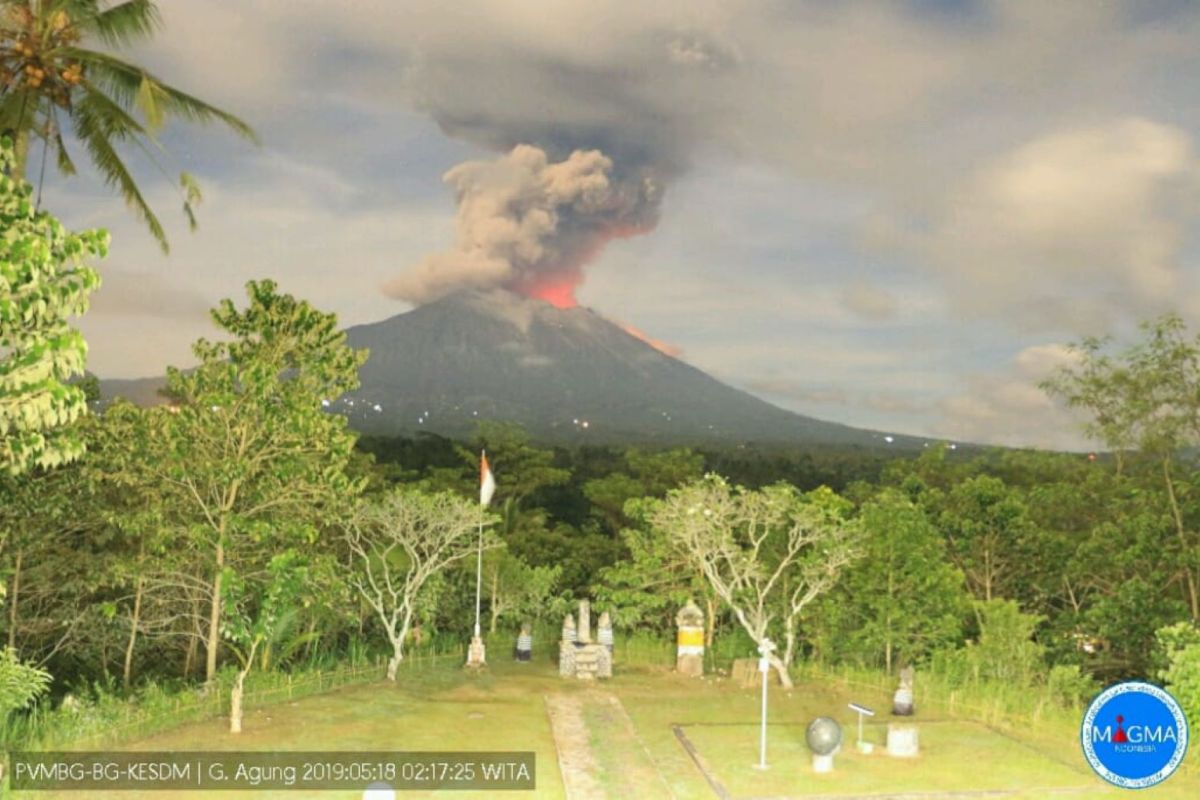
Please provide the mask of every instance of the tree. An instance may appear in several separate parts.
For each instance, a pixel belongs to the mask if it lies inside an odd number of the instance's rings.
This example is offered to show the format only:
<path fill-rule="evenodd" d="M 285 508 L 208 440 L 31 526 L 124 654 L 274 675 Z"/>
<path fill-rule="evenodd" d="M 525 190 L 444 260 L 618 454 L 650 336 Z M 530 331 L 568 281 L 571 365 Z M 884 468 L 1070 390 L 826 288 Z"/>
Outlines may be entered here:
<path fill-rule="evenodd" d="M 0 648 L 0 724 L 4 723 L 10 713 L 27 707 L 48 690 L 51 676 L 45 671 L 19 661 L 14 650 L 10 648 Z"/>
<path fill-rule="evenodd" d="M 808 604 L 830 588 L 841 570 L 853 560 L 853 526 L 839 517 L 829 496 L 803 497 L 790 485 L 778 484 L 757 491 L 731 486 L 719 476 L 711 475 L 672 491 L 649 514 L 654 529 L 673 539 L 755 642 L 761 645 L 776 619 L 782 622 L 789 645 L 784 658 L 769 656 L 785 687 L 793 687 L 787 668 L 793 652 L 795 623 Z"/>
<path fill-rule="evenodd" d="M 82 263 L 88 257 L 104 257 L 109 237 L 102 230 L 71 234 L 52 215 L 34 210 L 29 185 L 11 174 L 14 156 L 10 139 L 0 143 L 0 278 L 0 470 L 17 475 L 35 466 L 52 467 L 79 457 L 84 447 L 81 441 L 67 425 L 87 411 L 84 392 L 66 381 L 83 371 L 87 347 L 81 334 L 69 326 L 68 318 L 85 312 L 88 296 L 100 283 L 97 273 Z"/>
<path fill-rule="evenodd" d="M 59 172 L 71 176 L 77 170 L 64 140 L 64 129 L 69 128 L 108 185 L 117 189 L 166 252 L 167 239 L 159 221 L 115 146 L 131 142 L 156 165 L 157 134 L 171 117 L 202 124 L 220 122 L 244 138 L 256 140 L 254 132 L 241 120 L 161 81 L 146 69 L 89 46 L 91 42 L 111 48 L 126 47 L 149 39 L 161 25 L 155 0 L 126 0 L 114 3 L 103 0 L 0 0 L 0 129 L 16 139 L 15 175 L 25 175 L 31 137 L 41 140 L 44 160 L 53 153 Z M 200 197 L 194 178 L 183 172 L 179 179 L 186 215 L 194 227 L 193 207 Z"/>
<path fill-rule="evenodd" d="M 504 548 L 491 552 L 483 561 L 483 580 L 489 599 L 490 632 L 495 634 L 499 619 L 509 617 L 541 617 L 544 613 L 546 604 L 552 595 L 563 571 L 561 566 L 531 566 Z"/>
<path fill-rule="evenodd" d="M 1091 338 L 1072 346 L 1075 364 L 1063 367 L 1041 385 L 1049 394 L 1063 398 L 1070 407 L 1082 409 L 1092 417 L 1084 426 L 1085 433 L 1116 451 L 1120 470 L 1124 451 L 1134 446 L 1158 464 L 1177 538 L 1179 568 L 1191 618 L 1200 621 L 1200 554 L 1195 531 L 1185 520 L 1181 486 L 1175 474 L 1177 457 L 1182 449 L 1200 443 L 1200 337 L 1188 339 L 1186 325 L 1178 315 L 1169 314 L 1140 326 L 1146 340 L 1114 356 L 1106 353 L 1110 340 Z"/>
<path fill-rule="evenodd" d="M 353 516 L 343 528 L 346 542 L 358 566 L 349 580 L 379 618 L 393 651 L 387 670 L 388 680 L 395 680 L 397 670 L 404 657 L 403 646 L 424 594 L 440 574 L 455 562 L 476 553 L 480 509 L 477 504 L 466 501 L 448 492 L 429 494 L 409 489 L 396 489 L 379 498 L 360 502 Z M 499 543 L 489 536 L 484 542 L 484 548 L 496 547 Z"/>
<path fill-rule="evenodd" d="M 229 569 L 271 547 L 315 538 L 317 525 L 330 519 L 362 490 L 362 481 L 352 481 L 344 474 L 355 442 L 342 416 L 322 412 L 321 399 L 334 399 L 358 386 L 357 370 L 368 354 L 349 348 L 333 314 L 325 314 L 288 295 L 278 293 L 272 281 L 248 282 L 249 306 L 241 312 L 227 299 L 212 313 L 214 321 L 233 341 L 212 343 L 202 339 L 192 347 L 201 364 L 194 371 L 168 370 L 167 389 L 177 406 L 166 420 L 162 457 L 150 466 L 169 490 L 176 515 L 198 545 L 208 551 L 210 583 L 205 679 L 211 680 L 215 672 L 222 614 L 222 583 Z"/>
<path fill-rule="evenodd" d="M 624 512 L 626 504 L 631 500 L 644 497 L 662 497 L 671 489 L 697 478 L 702 474 L 704 463 L 703 457 L 685 448 L 656 452 L 645 452 L 632 447 L 623 454 L 629 474 L 615 470 L 583 483 L 583 493 L 596 509 L 598 509 L 612 531 L 617 533 L 630 522 Z"/>
<path fill-rule="evenodd" d="M 968 587 L 979 600 L 988 601 L 1001 596 L 1013 597 L 1022 555 L 1030 549 L 1037 536 L 1025 505 L 1017 493 L 997 478 L 981 475 L 967 479 L 954 487 L 946 496 L 939 524 L 947 540 L 949 556 L 967 578 Z"/>
<path fill-rule="evenodd" d="M 268 564 L 266 580 L 251 583 L 234 571 L 228 569 L 222 584 L 223 600 L 227 612 L 222 632 L 226 639 L 240 647 L 237 653 L 241 666 L 236 675 L 230 698 L 230 733 L 240 733 L 242 729 L 244 684 L 247 676 L 253 667 L 258 648 L 275 635 L 286 617 L 286 613 L 301 592 L 309 576 L 309 571 L 300 554 L 292 548 L 273 556 Z"/>
<path fill-rule="evenodd" d="M 913 663 L 936 649 L 956 642 L 961 637 L 963 619 L 970 607 L 962 573 L 947 560 L 944 539 L 923 511 L 896 489 L 888 489 L 864 506 L 860 514 L 862 529 L 862 557 L 847 570 L 836 592 L 828 596 L 816 616 L 840 621 L 829 632 L 835 650 L 842 655 L 859 652 L 891 673 L 894 663 Z"/>

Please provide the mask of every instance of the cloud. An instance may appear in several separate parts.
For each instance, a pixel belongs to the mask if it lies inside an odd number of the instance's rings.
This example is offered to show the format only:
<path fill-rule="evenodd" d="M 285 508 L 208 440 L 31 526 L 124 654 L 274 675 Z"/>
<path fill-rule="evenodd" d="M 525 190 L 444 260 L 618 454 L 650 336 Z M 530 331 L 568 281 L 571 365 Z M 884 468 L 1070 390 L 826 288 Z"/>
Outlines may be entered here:
<path fill-rule="evenodd" d="M 105 268 L 101 266 L 102 286 L 91 298 L 89 314 L 93 316 L 132 317 L 149 317 L 177 321 L 181 319 L 208 319 L 208 311 L 216 304 L 203 293 L 170 278 L 162 272 L 129 270 L 118 268 Z"/>
<path fill-rule="evenodd" d="M 861 317 L 868 320 L 884 320 L 894 317 L 897 312 L 896 302 L 892 294 L 881 288 L 861 282 L 856 282 L 848 287 L 843 291 L 841 299 L 846 308 Z"/>
<path fill-rule="evenodd" d="M 912 233 L 907 243 L 937 269 L 962 312 L 1005 318 L 1027 328 L 1097 332 L 1111 326 L 1112 319 L 1151 315 L 1173 306 L 1193 285 L 1185 270 L 1182 246 L 1200 208 L 1200 166 L 1189 134 L 1182 129 L 1140 118 L 1124 118 L 1098 125 L 1047 134 L 987 163 L 948 196 L 930 233 Z"/>
<path fill-rule="evenodd" d="M 1070 450 L 1086 450 L 1090 446 L 1081 433 L 1079 416 L 1056 403 L 1036 385 L 1056 368 L 1073 363 L 1074 355 L 1063 344 L 1047 344 L 1027 347 L 1017 353 L 1004 370 L 992 373 L 978 373 L 966 376 L 964 390 L 945 397 L 939 404 L 941 419 L 934 427 L 934 434 L 956 440 L 1017 447 L 1036 447 Z"/>

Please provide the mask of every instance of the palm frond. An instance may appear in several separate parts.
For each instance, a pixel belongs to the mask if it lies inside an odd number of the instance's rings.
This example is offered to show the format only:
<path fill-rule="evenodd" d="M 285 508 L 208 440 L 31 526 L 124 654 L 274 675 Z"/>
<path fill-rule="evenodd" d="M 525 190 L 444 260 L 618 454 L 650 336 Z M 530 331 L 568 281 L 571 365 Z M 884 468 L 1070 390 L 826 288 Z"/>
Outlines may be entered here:
<path fill-rule="evenodd" d="M 96 34 L 101 41 L 112 47 L 125 47 L 147 39 L 161 28 L 162 22 L 156 3 L 152 0 L 129 0 L 97 13 L 86 25 L 87 30 Z"/>
<path fill-rule="evenodd" d="M 62 174 L 70 176 L 78 173 L 74 163 L 70 156 L 63 139 L 57 113 L 55 113 L 53 129 L 54 131 L 54 140 L 53 145 L 56 153 L 57 167 Z"/>
<path fill-rule="evenodd" d="M 161 223 L 150 208 L 124 163 L 112 145 L 113 134 L 118 130 L 113 124 L 108 112 L 114 104 L 101 108 L 102 104 L 97 101 L 99 93 L 89 93 L 83 97 L 75 107 L 73 117 L 75 134 L 85 146 L 92 160 L 108 185 L 118 190 L 135 213 L 144 221 L 165 254 L 169 251 L 169 246 Z"/>
<path fill-rule="evenodd" d="M 140 98 L 151 97 L 165 118 L 177 117 L 186 121 L 204 124 L 221 122 L 238 134 L 256 144 L 260 139 L 249 125 L 237 117 L 161 81 L 144 69 L 108 54 L 84 48 L 64 48 L 64 56 L 82 62 L 87 69 L 90 80 L 101 85 L 125 108 L 140 107 Z"/>

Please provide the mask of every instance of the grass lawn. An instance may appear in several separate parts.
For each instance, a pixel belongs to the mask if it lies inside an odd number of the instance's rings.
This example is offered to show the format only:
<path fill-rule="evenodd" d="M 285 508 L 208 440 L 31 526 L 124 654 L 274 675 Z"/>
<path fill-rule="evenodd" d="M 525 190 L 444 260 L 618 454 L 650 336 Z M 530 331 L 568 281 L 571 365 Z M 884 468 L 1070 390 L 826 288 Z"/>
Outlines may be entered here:
<path fill-rule="evenodd" d="M 851 699 L 886 711 L 887 697 L 859 692 L 851 696 L 831 686 L 800 685 L 791 694 L 772 686 L 767 772 L 752 769 L 758 758 L 758 691 L 734 687 L 726 680 L 689 680 L 664 670 L 619 667 L 616 679 L 592 687 L 559 679 L 548 660 L 521 666 L 501 658 L 481 675 L 446 666 L 403 672 L 396 686 L 383 681 L 247 711 L 244 734 L 229 735 L 224 719 L 191 724 L 126 745 L 130 750 L 532 750 L 537 754 L 537 798 L 563 798 L 565 791 L 545 699 L 549 695 L 566 702 L 584 729 L 576 738 L 593 768 L 592 797 L 713 799 L 717 796 L 672 729 L 678 724 L 696 749 L 708 770 L 733 798 L 856 797 L 905 792 L 929 793 L 1010 790 L 1019 798 L 1121 796 L 1092 774 L 1079 753 L 1076 728 L 1059 722 L 1060 731 L 1039 727 L 1037 742 L 1019 740 L 969 720 L 948 718 L 919 707 L 921 757 L 910 762 L 891 759 L 881 753 L 886 721 L 868 727 L 867 739 L 877 743 L 876 753 L 866 757 L 854 751 L 854 715 L 845 706 Z M 843 724 L 846 743 L 831 775 L 814 775 L 803 739 L 805 724 L 817 715 L 833 716 Z M 1192 798 L 1200 795 L 1200 775 L 1180 771 L 1163 786 L 1138 793 L 1149 798 Z M 260 800 L 271 797 L 298 800 L 298 792 L 187 791 L 182 797 Z M 482 792 L 401 793 L 400 798 L 489 796 Z M 145 800 L 165 795 L 130 792 L 105 797 Z M 362 798 L 357 792 L 322 792 L 322 798 Z M 57 797 L 40 791 L 29 798 Z M 78 792 L 56 796 L 76 800 Z M 530 796 L 509 792 L 500 796 Z"/>

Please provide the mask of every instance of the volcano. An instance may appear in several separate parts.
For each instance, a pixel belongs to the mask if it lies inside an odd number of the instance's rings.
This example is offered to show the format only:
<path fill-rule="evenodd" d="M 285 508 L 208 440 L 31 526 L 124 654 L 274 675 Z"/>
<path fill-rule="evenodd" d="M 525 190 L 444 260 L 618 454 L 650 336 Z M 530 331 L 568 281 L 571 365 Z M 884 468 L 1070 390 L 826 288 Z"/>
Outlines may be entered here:
<path fill-rule="evenodd" d="M 789 412 L 726 384 L 651 345 L 597 313 L 582 306 L 563 308 L 505 290 L 459 292 L 384 320 L 346 329 L 350 345 L 371 351 L 360 372 L 361 388 L 330 403 L 330 410 L 346 415 L 355 430 L 372 435 L 409 435 L 424 431 L 455 437 L 470 435 L 480 420 L 516 421 L 537 440 L 561 443 L 685 443 L 722 442 L 920 448 L 925 440 L 853 428 Z M 102 381 L 103 396 L 123 395 L 136 402 L 151 402 L 161 381 Z"/>

